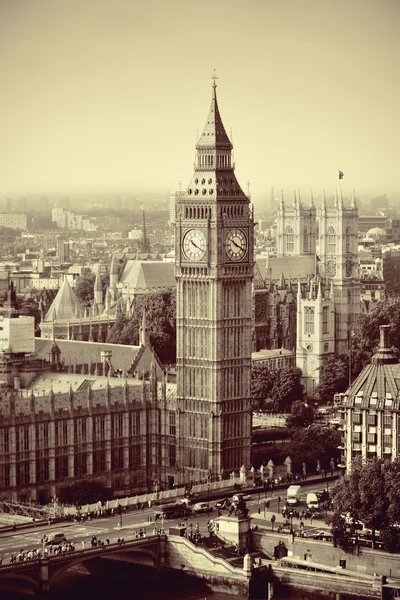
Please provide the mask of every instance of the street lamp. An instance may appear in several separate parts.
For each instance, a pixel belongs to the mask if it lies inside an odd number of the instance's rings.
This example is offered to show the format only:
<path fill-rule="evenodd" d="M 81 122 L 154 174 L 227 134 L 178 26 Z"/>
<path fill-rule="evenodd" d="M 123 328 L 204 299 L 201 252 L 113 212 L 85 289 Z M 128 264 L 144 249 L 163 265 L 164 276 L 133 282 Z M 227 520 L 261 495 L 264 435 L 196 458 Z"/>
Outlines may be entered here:
<path fill-rule="evenodd" d="M 209 495 L 210 485 L 211 484 L 207 483 L 207 511 L 208 521 L 209 519 L 210 506 L 209 503 Z"/>

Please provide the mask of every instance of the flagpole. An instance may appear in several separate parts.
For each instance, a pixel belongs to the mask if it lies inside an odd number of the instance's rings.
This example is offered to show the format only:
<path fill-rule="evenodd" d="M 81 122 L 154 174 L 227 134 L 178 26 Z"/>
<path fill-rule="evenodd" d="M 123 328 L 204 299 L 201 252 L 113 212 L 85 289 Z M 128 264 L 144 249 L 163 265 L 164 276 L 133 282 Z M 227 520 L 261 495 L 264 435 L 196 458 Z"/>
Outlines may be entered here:
<path fill-rule="evenodd" d="M 352 331 L 350 327 L 349 328 L 349 388 L 351 387 L 352 379 Z"/>

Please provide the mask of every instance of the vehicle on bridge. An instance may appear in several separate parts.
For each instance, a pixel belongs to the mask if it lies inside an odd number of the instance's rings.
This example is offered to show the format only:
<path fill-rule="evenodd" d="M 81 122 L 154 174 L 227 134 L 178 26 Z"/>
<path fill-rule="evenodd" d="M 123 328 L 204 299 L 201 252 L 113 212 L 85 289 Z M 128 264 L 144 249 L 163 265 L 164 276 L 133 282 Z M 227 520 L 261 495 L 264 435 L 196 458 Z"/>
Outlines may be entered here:
<path fill-rule="evenodd" d="M 187 505 L 186 503 L 178 502 L 180 503 L 162 505 L 154 512 L 155 520 L 160 519 L 168 519 L 186 517 L 191 513 L 191 509 Z"/>
<path fill-rule="evenodd" d="M 194 504 L 192 507 L 193 512 L 197 513 L 204 512 L 208 512 L 213 510 L 212 506 L 207 502 L 201 502 Z"/>
<path fill-rule="evenodd" d="M 67 539 L 64 533 L 57 533 L 50 537 L 50 538 L 46 543 L 46 545 L 56 545 L 64 543 L 68 542 L 67 541 Z"/>
<path fill-rule="evenodd" d="M 216 508 L 222 510 L 229 510 L 230 506 L 231 506 L 232 502 L 229 498 L 224 498 L 224 499 L 217 501 L 215 505 Z"/>

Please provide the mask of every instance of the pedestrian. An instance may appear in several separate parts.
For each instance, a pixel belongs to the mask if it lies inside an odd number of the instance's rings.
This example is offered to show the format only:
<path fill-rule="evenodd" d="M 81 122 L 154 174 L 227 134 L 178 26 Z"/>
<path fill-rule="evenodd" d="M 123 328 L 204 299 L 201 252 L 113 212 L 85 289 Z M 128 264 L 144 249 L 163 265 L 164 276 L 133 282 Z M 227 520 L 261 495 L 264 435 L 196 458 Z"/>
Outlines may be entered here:
<path fill-rule="evenodd" d="M 274 531 L 274 527 L 276 519 L 275 515 L 273 514 L 272 513 L 271 519 L 271 523 L 272 531 Z"/>
<path fill-rule="evenodd" d="M 81 542 L 82 550 L 84 550 L 85 546 L 85 540 L 82 540 Z"/>

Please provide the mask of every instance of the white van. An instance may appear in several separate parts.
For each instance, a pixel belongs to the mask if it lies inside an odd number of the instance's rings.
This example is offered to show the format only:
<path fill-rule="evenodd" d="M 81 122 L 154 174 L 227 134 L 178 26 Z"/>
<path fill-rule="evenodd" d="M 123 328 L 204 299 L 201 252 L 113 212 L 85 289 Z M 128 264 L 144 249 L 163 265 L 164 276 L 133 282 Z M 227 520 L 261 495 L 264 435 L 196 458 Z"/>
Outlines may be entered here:
<path fill-rule="evenodd" d="M 308 509 L 312 510 L 316 510 L 320 507 L 319 506 L 318 498 L 316 494 L 312 492 L 308 493 L 307 492 L 306 501 L 306 502 Z"/>
<path fill-rule="evenodd" d="M 297 485 L 291 485 L 287 490 L 287 504 L 289 505 L 293 505 L 297 504 L 300 499 L 300 494 L 301 486 Z"/>

